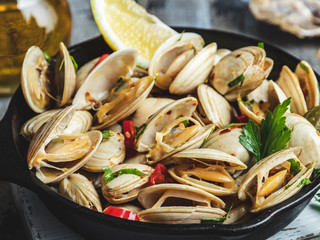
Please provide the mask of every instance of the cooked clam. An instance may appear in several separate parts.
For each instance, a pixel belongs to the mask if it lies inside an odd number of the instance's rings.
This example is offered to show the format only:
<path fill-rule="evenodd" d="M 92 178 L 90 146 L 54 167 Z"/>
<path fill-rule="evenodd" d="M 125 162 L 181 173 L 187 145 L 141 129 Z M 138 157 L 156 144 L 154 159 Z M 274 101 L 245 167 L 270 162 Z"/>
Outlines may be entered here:
<path fill-rule="evenodd" d="M 50 81 L 48 75 L 48 64 L 43 53 L 39 47 L 33 46 L 28 49 L 28 50 L 25 56 L 22 68 L 21 79 L 21 84 L 23 93 L 26 100 L 29 106 L 34 112 L 39 113 L 43 112 L 49 108 L 50 100 L 49 94 L 50 92 L 49 85 L 50 87 Z"/>
<path fill-rule="evenodd" d="M 241 128 L 237 127 L 229 127 L 231 128 L 220 129 L 216 131 L 215 131 L 208 137 L 206 142 L 202 147 L 204 148 L 215 149 L 229 154 L 239 159 L 244 163 L 248 165 L 251 158 L 249 152 L 240 144 L 239 140 L 239 136 L 243 134 L 243 130 Z"/>
<path fill-rule="evenodd" d="M 95 210 L 102 213 L 102 209 L 100 201 L 99 196 L 93 185 L 87 178 L 82 175 L 78 173 L 75 174 L 72 174 L 68 176 L 61 181 L 59 185 L 59 193 L 72 201 L 81 205 L 88 208 Z"/>
<path fill-rule="evenodd" d="M 94 151 L 97 149 L 102 138 L 101 132 L 97 131 L 92 131 L 87 133 L 67 135 L 61 132 L 65 129 L 73 115 L 75 110 L 74 106 L 70 106 L 60 111 L 56 114 L 38 130 L 36 134 L 30 143 L 27 159 L 29 169 L 35 168 L 36 176 L 45 183 L 50 183 L 59 181 L 81 168 L 90 158 Z"/>
<path fill-rule="evenodd" d="M 204 127 L 197 121 L 191 117 L 192 114 L 197 106 L 197 100 L 192 97 L 188 97 L 172 102 L 151 117 L 146 124 L 144 131 L 141 136 L 137 140 L 136 145 L 137 151 L 144 152 L 148 151 L 148 154 L 146 155 L 148 164 L 153 164 L 175 153 L 187 148 L 198 148 L 202 143 L 204 138 L 209 135 L 210 132 L 213 125 L 208 125 Z"/>
<path fill-rule="evenodd" d="M 243 97 L 256 88 L 261 84 L 263 80 L 267 78 L 271 71 L 273 66 L 273 59 L 267 58 L 264 49 L 259 47 L 251 46 L 238 49 L 232 52 L 228 55 L 223 58 L 214 68 L 212 72 L 210 82 L 213 87 L 221 94 L 225 96 L 227 100 L 232 101 L 236 100 L 239 94 Z"/>
<path fill-rule="evenodd" d="M 195 57 L 190 60 L 178 74 L 174 80 L 171 84 L 169 88 L 169 93 L 181 95 L 191 93 L 195 91 L 198 85 L 203 84 L 208 77 L 211 71 L 214 66 L 215 60 L 215 54 L 217 50 L 217 43 L 211 43 L 201 50 Z"/>
<path fill-rule="evenodd" d="M 173 36 L 167 40 L 158 48 L 153 57 L 149 65 L 148 72 L 150 76 L 157 76 L 156 86 L 167 91 L 172 82 L 178 74 L 185 66 L 203 47 L 204 42 L 203 38 L 199 35 L 195 33 L 184 33 L 182 34 Z"/>
<path fill-rule="evenodd" d="M 104 137 L 97 150 L 93 154 L 90 159 L 82 168 L 86 170 L 92 172 L 103 172 L 103 168 L 107 167 L 109 168 L 116 165 L 121 164 L 125 158 L 125 151 L 124 138 L 123 134 L 114 132 L 112 131 L 108 131 L 107 136 L 108 137 Z"/>
<path fill-rule="evenodd" d="M 126 77 L 130 77 L 136 64 L 137 58 L 137 51 L 131 48 L 127 48 L 113 53 L 99 64 L 96 68 L 92 70 L 84 82 L 78 90 L 73 100 L 73 104 L 76 105 L 80 109 L 87 109 L 96 108 L 100 106 L 108 97 L 112 88 L 115 86 L 118 80 L 121 76 Z"/>
<path fill-rule="evenodd" d="M 203 219 L 218 219 L 224 216 L 227 213 L 220 208 L 225 208 L 225 203 L 219 198 L 200 189 L 185 185 L 179 184 L 159 184 L 142 189 L 138 195 L 138 199 L 141 204 L 147 210 L 139 211 L 138 216 L 141 221 L 159 223 L 171 223 L 178 224 L 199 223 Z"/>
<path fill-rule="evenodd" d="M 265 80 L 261 85 L 252 92 L 247 95 L 248 101 L 243 101 L 239 96 L 237 100 L 239 108 L 242 114 L 246 115 L 250 119 L 257 123 L 259 125 L 261 124 L 261 120 L 265 118 L 267 110 L 273 111 L 276 106 L 288 98 L 281 89 L 275 82 L 271 80 L 269 81 Z"/>
<path fill-rule="evenodd" d="M 78 90 L 86 79 L 91 71 L 92 71 L 94 66 L 95 66 L 99 59 L 100 58 L 95 58 L 85 64 L 81 67 L 79 69 L 76 74 L 76 90 Z"/>
<path fill-rule="evenodd" d="M 193 186 L 214 194 L 218 196 L 222 196 L 231 195 L 236 193 L 236 186 L 235 181 L 228 172 L 228 170 L 242 170 L 248 168 L 245 164 L 235 157 L 234 157 L 229 154 L 213 149 L 202 149 L 185 150 L 174 155 L 172 157 L 181 161 L 179 164 L 171 168 L 168 171 L 173 178 L 180 183 Z"/>
<path fill-rule="evenodd" d="M 314 162 L 316 167 L 320 167 L 320 134 L 310 122 L 304 118 L 298 115 L 293 113 L 288 113 L 290 114 L 286 114 L 286 126 L 292 130 L 291 138 L 288 143 L 288 147 L 304 147 L 299 158 L 304 165 L 307 165 Z"/>
<path fill-rule="evenodd" d="M 166 105 L 174 101 L 173 99 L 165 98 L 147 98 L 145 99 L 144 99 L 139 107 L 135 112 L 132 118 L 133 124 L 133 125 L 138 127 L 147 122 L 148 118 L 160 109 Z"/>
<path fill-rule="evenodd" d="M 212 123 L 219 128 L 221 128 L 227 125 L 231 122 L 234 117 L 233 109 L 226 99 L 209 86 L 204 84 L 200 84 L 197 89 L 197 93 L 199 100 L 199 107 L 198 105 L 199 112 L 199 116 L 203 122 L 207 124 Z"/>
<path fill-rule="evenodd" d="M 58 106 L 60 107 L 66 105 L 73 95 L 75 90 L 76 84 L 76 77 L 75 68 L 73 62 L 69 53 L 65 45 L 61 42 L 59 45 L 59 53 L 56 59 L 55 72 L 55 76 L 54 83 L 57 93 L 56 92 L 57 97 L 56 98 L 58 102 Z"/>
<path fill-rule="evenodd" d="M 314 164 L 311 164 L 306 166 L 301 162 L 299 158 L 302 148 L 299 147 L 282 150 L 261 160 L 248 171 L 239 188 L 238 195 L 240 200 L 244 200 L 248 197 L 250 197 L 253 203 L 252 212 L 258 212 L 277 204 L 287 199 L 299 191 L 302 187 L 301 181 L 306 178 L 309 178 L 312 173 Z M 292 170 L 291 165 L 295 163 L 299 166 L 295 171 Z"/>
<path fill-rule="evenodd" d="M 101 182 L 102 185 L 101 190 L 103 195 L 108 202 L 117 204 L 122 203 L 128 202 L 136 199 L 139 192 L 148 181 L 153 169 L 149 166 L 142 164 L 121 164 L 110 168 L 110 174 L 116 174 L 116 176 L 106 183 L 106 174 L 102 175 Z"/>
<path fill-rule="evenodd" d="M 139 107 L 142 102 L 148 95 L 152 89 L 155 81 L 154 77 L 150 76 L 147 76 L 140 79 L 127 79 L 123 77 L 119 79 L 118 83 L 111 91 L 106 103 L 101 106 L 98 110 L 96 114 L 98 123 L 91 128 L 93 129 L 103 129 L 114 124 L 119 121 L 125 118 L 131 114 Z"/>
<path fill-rule="evenodd" d="M 75 112 L 71 119 L 69 123 L 63 131 L 63 133 L 68 134 L 79 134 L 85 132 L 86 132 L 91 128 L 92 122 L 92 116 L 89 112 L 81 110 L 77 111 L 75 111 Z M 40 127 L 46 122 L 55 114 L 61 110 L 62 109 L 54 109 L 42 113 L 30 119 L 22 125 L 21 132 L 25 139 L 26 139 L 30 141 Z"/>

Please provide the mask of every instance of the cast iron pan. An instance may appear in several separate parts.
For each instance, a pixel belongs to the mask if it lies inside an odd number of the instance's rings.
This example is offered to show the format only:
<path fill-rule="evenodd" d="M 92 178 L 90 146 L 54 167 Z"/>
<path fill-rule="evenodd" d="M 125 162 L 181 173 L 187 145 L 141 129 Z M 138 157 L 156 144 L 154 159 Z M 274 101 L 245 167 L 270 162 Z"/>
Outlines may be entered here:
<path fill-rule="evenodd" d="M 0 179 L 16 183 L 35 192 L 56 217 L 76 232 L 88 239 L 149 239 L 158 240 L 172 239 L 176 240 L 181 239 L 262 239 L 271 236 L 289 224 L 303 210 L 320 187 L 320 178 L 313 180 L 312 184 L 304 187 L 299 193 L 287 200 L 257 215 L 251 220 L 243 224 L 231 225 L 192 224 L 184 225 L 171 225 L 136 222 L 113 217 L 96 212 L 81 206 L 66 199 L 55 192 L 36 178 L 34 174 L 28 170 L 26 162 L 26 155 L 28 144 L 20 133 L 21 126 L 26 120 L 35 115 L 25 102 L 20 86 L 12 98 L 5 116 L 0 123 L 0 154 L 1 158 Z M 217 42 L 219 48 L 235 49 L 250 45 L 257 45 L 258 40 L 226 32 L 186 28 L 187 32 L 196 32 L 203 36 L 206 43 Z M 112 52 L 102 38 L 102 36 L 72 47 L 70 51 L 80 66 L 86 62 L 107 52 Z M 267 55 L 274 60 L 274 67 L 269 78 L 276 80 L 281 68 L 285 64 L 294 70 L 299 60 L 291 55 L 269 44 L 265 44 Z"/>

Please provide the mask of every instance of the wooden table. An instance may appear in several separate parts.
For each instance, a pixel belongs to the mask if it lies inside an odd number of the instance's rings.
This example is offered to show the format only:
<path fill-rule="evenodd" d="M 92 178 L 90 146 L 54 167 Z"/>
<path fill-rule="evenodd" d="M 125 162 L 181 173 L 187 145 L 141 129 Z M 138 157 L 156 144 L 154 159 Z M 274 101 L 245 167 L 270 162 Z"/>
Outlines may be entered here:
<path fill-rule="evenodd" d="M 281 31 L 275 27 L 269 25 L 255 20 L 249 10 L 247 0 L 165 0 L 161 1 L 157 0 L 139 0 L 138 2 L 145 7 L 152 13 L 159 17 L 162 21 L 172 26 L 204 28 L 209 29 L 217 29 L 235 32 L 259 38 L 263 41 L 269 42 L 280 47 L 301 59 L 307 60 L 316 71 L 320 72 L 320 60 L 313 57 L 320 46 L 320 39 L 311 39 L 302 40 Z M 81 239 L 78 235 L 70 230 L 56 219 L 46 208 L 35 194 L 23 188 L 12 184 L 12 190 L 16 205 L 19 207 L 22 218 L 25 222 L 28 234 L 31 239 L 44 239 L 48 240 L 65 239 Z M 312 239 L 320 237 L 320 224 L 317 224 L 320 217 L 320 204 L 313 199 L 311 202 L 298 218 L 288 226 L 270 239 L 274 240 L 279 239 Z M 75 44 L 99 35 L 99 32 L 92 16 L 88 0 L 70 0 L 69 2 L 73 17 L 73 26 L 71 44 Z M 3 115 L 9 100 L 8 96 L 0 99 L 0 114 Z"/>

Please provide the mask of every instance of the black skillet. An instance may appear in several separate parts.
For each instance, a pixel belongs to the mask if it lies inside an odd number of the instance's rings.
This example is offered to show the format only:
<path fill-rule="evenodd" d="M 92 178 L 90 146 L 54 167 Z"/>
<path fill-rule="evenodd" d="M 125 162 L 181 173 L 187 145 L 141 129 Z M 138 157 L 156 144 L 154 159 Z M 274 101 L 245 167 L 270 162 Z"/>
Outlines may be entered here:
<path fill-rule="evenodd" d="M 289 224 L 303 210 L 320 187 L 320 178 L 315 179 L 310 185 L 304 187 L 299 193 L 287 200 L 257 215 L 251 220 L 243 224 L 231 225 L 192 224 L 184 225 L 170 225 L 136 222 L 113 217 L 96 212 L 69 201 L 52 190 L 35 177 L 33 173 L 28 170 L 26 162 L 26 155 L 28 144 L 23 138 L 20 132 L 21 125 L 31 117 L 35 115 L 28 106 L 19 87 L 12 99 L 5 116 L 0 123 L 0 160 L 1 164 L 0 173 L 0 179 L 16 183 L 35 192 L 56 217 L 76 232 L 88 239 L 150 239 L 157 240 L 172 239 L 176 240 L 181 239 L 263 239 L 271 236 Z M 206 43 L 217 42 L 219 48 L 235 49 L 250 45 L 257 45 L 258 40 L 235 34 L 218 31 L 191 29 L 186 28 L 187 32 L 196 32 L 203 36 Z M 101 36 L 70 48 L 70 52 L 80 65 L 111 50 L 105 43 Z M 267 55 L 274 60 L 274 67 L 269 79 L 277 79 L 279 72 L 284 64 L 294 70 L 299 60 L 291 55 L 269 44 L 265 44 Z"/>

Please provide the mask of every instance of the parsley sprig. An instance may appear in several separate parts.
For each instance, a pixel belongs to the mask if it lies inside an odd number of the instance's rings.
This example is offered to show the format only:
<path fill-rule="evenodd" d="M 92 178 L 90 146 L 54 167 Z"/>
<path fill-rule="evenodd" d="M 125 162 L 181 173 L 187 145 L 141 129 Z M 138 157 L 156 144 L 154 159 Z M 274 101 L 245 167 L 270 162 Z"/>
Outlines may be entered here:
<path fill-rule="evenodd" d="M 261 121 L 261 131 L 260 133 L 259 128 L 253 121 L 249 121 L 243 129 L 244 134 L 240 136 L 240 142 L 248 151 L 252 153 L 255 158 L 257 162 L 266 157 L 272 154 L 281 150 L 285 147 L 287 143 L 290 139 L 292 130 L 289 129 L 285 124 L 286 119 L 283 115 L 288 109 L 291 102 L 291 98 L 288 98 L 276 107 L 272 114 L 269 110 L 266 115 L 266 118 Z"/>
<path fill-rule="evenodd" d="M 115 179 L 117 177 L 121 175 L 127 174 L 131 174 L 139 176 L 144 176 L 148 175 L 135 168 L 122 169 L 115 172 L 113 172 L 107 167 L 106 167 L 102 169 L 105 173 L 105 182 L 108 183 Z"/>

